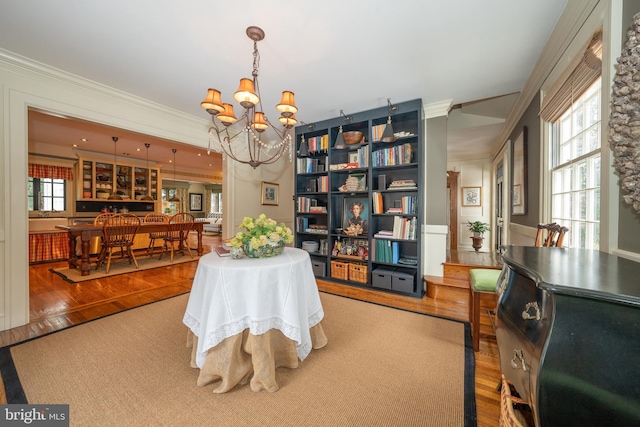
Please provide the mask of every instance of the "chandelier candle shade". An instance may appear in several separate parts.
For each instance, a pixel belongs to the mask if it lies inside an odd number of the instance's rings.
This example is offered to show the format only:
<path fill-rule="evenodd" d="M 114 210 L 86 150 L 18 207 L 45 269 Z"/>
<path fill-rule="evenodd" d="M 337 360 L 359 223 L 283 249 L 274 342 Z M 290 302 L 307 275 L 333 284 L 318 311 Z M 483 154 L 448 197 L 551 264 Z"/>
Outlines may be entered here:
<path fill-rule="evenodd" d="M 278 121 L 282 124 L 282 128 L 273 126 L 263 111 L 258 78 L 260 57 L 256 42 L 263 40 L 265 36 L 264 31 L 258 27 L 252 26 L 246 29 L 247 36 L 254 42 L 252 78 L 241 78 L 238 89 L 234 94 L 234 99 L 245 109 L 239 120 L 242 125 L 242 129 L 233 135 L 229 130 L 238 120 L 235 115 L 232 104 L 223 103 L 220 90 L 209 88 L 205 100 L 200 104 L 212 117 L 213 126 L 209 130 L 209 139 L 208 154 L 211 150 L 211 141 L 216 139 L 225 155 L 240 163 L 248 164 L 255 169 L 262 164 L 268 164 L 276 162 L 288 150 L 290 157 L 293 138 L 291 129 L 298 123 L 294 116 L 298 110 L 295 104 L 294 93 L 290 91 L 282 91 L 282 97 L 276 108 L 280 115 Z M 263 141 L 263 132 L 270 128 L 277 134 L 279 141 L 274 143 Z M 241 135 L 246 135 L 246 142 L 233 140 Z"/>

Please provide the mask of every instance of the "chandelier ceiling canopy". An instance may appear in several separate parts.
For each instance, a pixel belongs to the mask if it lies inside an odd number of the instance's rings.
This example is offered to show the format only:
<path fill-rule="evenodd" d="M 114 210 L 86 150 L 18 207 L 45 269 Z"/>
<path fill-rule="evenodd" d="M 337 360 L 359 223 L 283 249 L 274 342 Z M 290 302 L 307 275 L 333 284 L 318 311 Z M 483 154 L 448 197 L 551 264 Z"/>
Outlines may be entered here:
<path fill-rule="evenodd" d="M 275 106 L 280 115 L 278 119 L 282 126 L 275 127 L 264 113 L 258 80 L 260 55 L 256 43 L 264 39 L 265 35 L 263 30 L 255 26 L 249 26 L 246 31 L 246 35 L 254 42 L 252 78 L 241 78 L 238 89 L 234 94 L 234 99 L 245 109 L 239 119 L 236 118 L 232 104 L 224 103 L 220 91 L 209 87 L 207 95 L 201 105 L 212 117 L 212 126 L 209 130 L 209 145 L 208 152 L 211 152 L 211 140 L 216 141 L 226 155 L 238 162 L 251 165 L 254 169 L 262 164 L 275 163 L 286 151 L 291 157 L 293 136 L 291 129 L 298 123 L 294 115 L 298 110 L 295 104 L 294 93 L 290 91 L 283 91 L 281 101 Z M 262 140 L 263 132 L 270 127 L 277 135 L 279 140 L 274 143 L 270 143 Z M 234 134 L 231 133 L 232 125 L 239 121 L 243 127 Z M 243 138 L 237 137 L 244 134 Z"/>

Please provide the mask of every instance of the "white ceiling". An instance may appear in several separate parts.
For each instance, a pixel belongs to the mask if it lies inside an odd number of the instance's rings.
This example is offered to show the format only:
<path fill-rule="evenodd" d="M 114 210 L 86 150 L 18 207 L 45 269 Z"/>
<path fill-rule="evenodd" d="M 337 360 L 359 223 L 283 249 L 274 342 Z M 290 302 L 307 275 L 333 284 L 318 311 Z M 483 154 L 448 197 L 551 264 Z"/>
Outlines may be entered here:
<path fill-rule="evenodd" d="M 309 123 L 335 117 L 342 108 L 347 114 L 386 105 L 387 97 L 394 103 L 419 98 L 426 104 L 452 99 L 448 143 L 449 159 L 487 157 L 505 118 L 528 77 L 568 0 L 460 0 L 456 1 L 412 0 L 365 0 L 302 2 L 290 0 L 217 2 L 200 0 L 149 0 L 97 2 L 82 0 L 27 0 L 0 2 L 0 48 L 201 118 L 210 117 L 199 105 L 210 86 L 220 90 L 226 103 L 231 101 L 240 77 L 251 77 L 253 44 L 244 32 L 252 24 L 263 28 L 267 37 L 259 43 L 261 92 L 266 115 L 276 116 L 275 106 L 283 89 L 295 92 L 299 120 Z M 68 135 L 66 128 L 76 124 L 68 120 L 40 119 L 30 124 L 29 141 L 63 144 L 78 140 L 82 132 L 91 132 L 90 143 L 83 149 L 113 153 L 112 129 L 84 128 Z M 151 141 L 150 159 L 166 165 L 172 142 L 139 137 L 138 145 Z M 122 152 L 145 159 L 126 144 L 131 136 L 121 131 Z M 179 147 L 177 165 L 192 161 L 179 158 L 189 152 L 188 147 Z M 209 168 L 210 159 L 200 156 L 197 167 Z"/>

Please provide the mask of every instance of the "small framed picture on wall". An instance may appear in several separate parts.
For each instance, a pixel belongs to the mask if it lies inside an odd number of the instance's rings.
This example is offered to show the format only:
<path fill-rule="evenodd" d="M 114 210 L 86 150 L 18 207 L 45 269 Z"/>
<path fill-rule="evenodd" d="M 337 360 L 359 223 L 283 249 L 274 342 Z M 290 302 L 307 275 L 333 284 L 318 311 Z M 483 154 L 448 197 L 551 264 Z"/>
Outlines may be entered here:
<path fill-rule="evenodd" d="M 481 206 L 481 187 L 462 187 L 462 206 Z"/>
<path fill-rule="evenodd" d="M 263 180 L 261 187 L 261 205 L 278 205 L 279 199 L 279 184 L 275 183 L 265 182 Z"/>
<path fill-rule="evenodd" d="M 202 200 L 203 194 L 199 193 L 189 193 L 189 201 L 190 211 L 202 211 Z"/>

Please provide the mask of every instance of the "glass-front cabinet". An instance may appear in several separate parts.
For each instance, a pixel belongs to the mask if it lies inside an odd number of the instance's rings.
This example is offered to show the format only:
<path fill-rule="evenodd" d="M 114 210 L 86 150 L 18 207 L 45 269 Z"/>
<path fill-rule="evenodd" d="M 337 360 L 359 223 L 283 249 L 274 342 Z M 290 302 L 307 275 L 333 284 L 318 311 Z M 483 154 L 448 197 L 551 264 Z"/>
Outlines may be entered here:
<path fill-rule="evenodd" d="M 79 157 L 79 177 L 78 199 L 86 200 L 107 199 L 114 190 L 124 200 L 141 200 L 143 196 L 150 195 L 156 202 L 159 196 L 160 180 L 160 174 L 159 169 L 142 167 L 133 163 L 115 163 L 111 161 L 97 160 Z"/>

